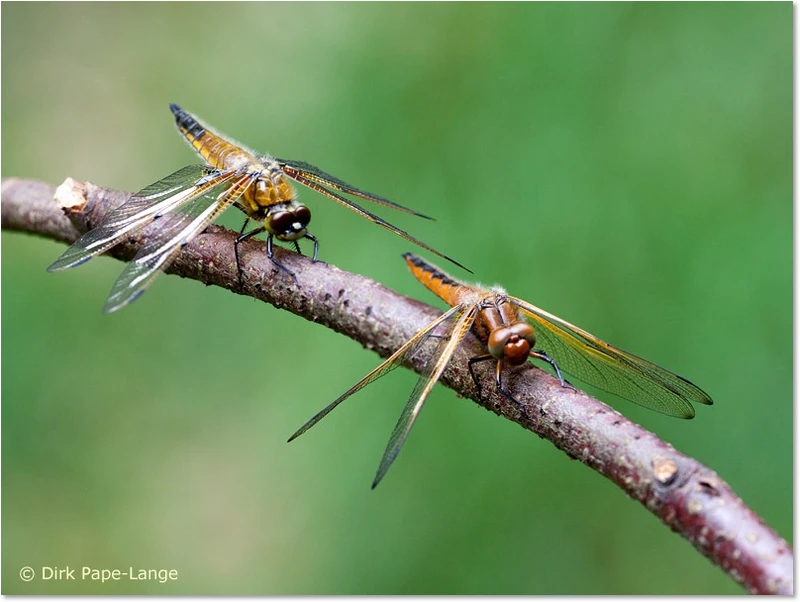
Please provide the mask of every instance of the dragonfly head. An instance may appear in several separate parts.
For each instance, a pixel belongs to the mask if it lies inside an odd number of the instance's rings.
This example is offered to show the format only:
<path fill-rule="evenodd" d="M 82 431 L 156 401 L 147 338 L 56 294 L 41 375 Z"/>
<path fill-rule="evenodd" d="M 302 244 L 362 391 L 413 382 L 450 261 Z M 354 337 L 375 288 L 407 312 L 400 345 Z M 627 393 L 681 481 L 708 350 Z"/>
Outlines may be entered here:
<path fill-rule="evenodd" d="M 517 322 L 509 326 L 495 329 L 490 335 L 488 343 L 488 348 L 491 355 L 498 360 L 504 359 L 510 364 L 515 366 L 523 364 L 527 360 L 530 351 L 535 343 L 535 334 L 533 328 L 525 322 Z"/>
<path fill-rule="evenodd" d="M 307 227 L 311 218 L 311 212 L 306 206 L 298 203 L 283 207 L 281 209 L 270 212 L 266 219 L 266 226 L 269 232 L 275 235 L 280 241 L 293 241 L 304 237 L 307 232 Z"/>

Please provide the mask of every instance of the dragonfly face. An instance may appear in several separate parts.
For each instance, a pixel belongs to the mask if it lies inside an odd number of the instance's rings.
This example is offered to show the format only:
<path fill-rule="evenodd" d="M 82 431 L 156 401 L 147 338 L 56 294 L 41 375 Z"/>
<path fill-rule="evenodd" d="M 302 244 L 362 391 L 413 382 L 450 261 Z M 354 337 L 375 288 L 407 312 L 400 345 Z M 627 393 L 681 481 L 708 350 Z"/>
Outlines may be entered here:
<path fill-rule="evenodd" d="M 305 237 L 307 234 L 307 227 L 311 217 L 310 210 L 304 205 L 296 203 L 277 210 L 271 211 L 266 217 L 266 221 L 265 225 L 268 231 L 281 241 L 295 241 Z"/>
<path fill-rule="evenodd" d="M 437 345 L 424 369 L 391 435 L 373 483 L 373 488 L 382 479 L 397 456 L 434 384 L 440 377 L 470 329 L 485 343 L 488 353 L 469 359 L 468 366 L 480 395 L 480 382 L 473 370 L 475 363 L 495 360 L 495 384 L 501 393 L 519 407 L 522 414 L 527 415 L 524 408 L 502 385 L 502 372 L 505 367 L 522 365 L 531 357 L 551 364 L 563 387 L 574 388 L 561 377 L 561 370 L 587 383 L 655 411 L 679 418 L 693 418 L 693 403 L 712 405 L 712 400 L 704 391 L 681 377 L 650 362 L 608 344 L 585 331 L 498 288 L 487 290 L 459 282 L 436 267 L 407 252 L 404 257 L 414 277 L 452 307 L 416 334 L 382 364 L 302 426 L 289 440 L 295 439 L 316 424 L 349 396 L 411 358 L 429 341 Z"/>
<path fill-rule="evenodd" d="M 251 220 L 261 223 L 259 227 L 245 234 L 246 221 L 235 247 L 238 265 L 238 244 L 247 238 L 267 232 L 267 254 L 277 267 L 294 276 L 292 272 L 273 257 L 272 239 L 292 243 L 299 253 L 298 241 L 305 238 L 314 242 L 314 260 L 319 243 L 307 230 L 312 216 L 309 208 L 299 202 L 291 180 L 310 188 L 390 231 L 462 267 L 458 263 L 358 205 L 343 195 L 349 195 L 421 217 L 428 217 L 379 196 L 356 188 L 307 163 L 258 155 L 205 126 L 194 116 L 173 104 L 171 108 L 180 134 L 206 163 L 188 166 L 143 189 L 118 208 L 110 212 L 102 222 L 75 242 L 47 270 L 58 271 L 79 265 L 111 248 L 138 230 L 154 222 L 159 226 L 117 280 L 104 307 L 105 312 L 115 311 L 137 298 L 175 258 L 180 250 L 231 205 L 237 207 Z"/>
<path fill-rule="evenodd" d="M 473 329 L 480 339 L 486 343 L 490 357 L 513 366 L 521 365 L 527 360 L 536 340 L 534 330 L 519 314 L 519 310 L 509 301 L 508 296 L 503 290 L 499 288 L 489 293 L 484 292 L 481 300 L 477 302 L 477 315 Z M 481 295 L 480 290 L 454 281 L 448 277 L 453 283 L 447 287 L 441 286 L 442 277 L 434 277 L 426 281 L 422 280 L 430 289 L 432 285 L 455 304 L 469 298 L 471 294 Z M 435 276 L 446 276 L 441 271 Z"/>
<path fill-rule="evenodd" d="M 492 331 L 487 342 L 488 351 L 493 358 L 499 361 L 505 360 L 508 364 L 515 366 L 521 365 L 526 362 L 535 344 L 535 336 L 533 328 L 525 322 L 517 322 L 509 326 L 502 326 Z"/>

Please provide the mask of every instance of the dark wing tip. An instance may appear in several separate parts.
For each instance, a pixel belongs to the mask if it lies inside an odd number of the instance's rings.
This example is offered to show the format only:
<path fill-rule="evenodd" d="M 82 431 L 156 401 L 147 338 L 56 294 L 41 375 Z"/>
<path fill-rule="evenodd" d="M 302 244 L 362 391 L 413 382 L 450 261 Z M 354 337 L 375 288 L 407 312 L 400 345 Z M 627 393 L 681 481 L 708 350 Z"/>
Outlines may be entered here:
<path fill-rule="evenodd" d="M 462 264 L 446 255 L 442 255 L 442 258 L 443 257 L 452 263 L 461 268 L 467 272 L 471 274 L 474 274 L 474 272 Z"/>
<path fill-rule="evenodd" d="M 46 268 L 46 272 L 52 273 L 62 271 L 71 268 L 79 266 L 89 261 L 93 256 L 91 255 L 83 257 L 76 261 L 65 260 L 63 255 Z"/>
<path fill-rule="evenodd" d="M 113 295 L 108 298 L 102 310 L 102 314 L 109 314 L 125 307 L 136 300 L 143 295 L 146 289 L 145 288 L 138 290 L 129 297 L 120 300 Z"/>
<path fill-rule="evenodd" d="M 692 400 L 700 403 L 710 406 L 714 404 L 714 403 L 710 396 L 704 391 L 700 390 L 701 394 L 698 398 Z"/>
<path fill-rule="evenodd" d="M 680 419 L 684 419 L 689 420 L 695 418 L 696 413 L 694 407 L 684 399 L 682 399 L 683 404 L 681 406 L 680 411 L 674 411 L 667 413 L 670 415 L 676 417 Z"/>
<path fill-rule="evenodd" d="M 63 261 L 63 257 L 59 257 L 58 259 L 49 265 L 46 269 L 47 272 L 52 273 L 64 270 L 73 266 L 68 262 Z"/>
<path fill-rule="evenodd" d="M 397 204 L 376 195 L 372 195 L 376 197 L 375 199 L 368 197 L 361 197 L 374 202 L 378 202 L 377 198 L 388 203 L 386 206 L 393 209 L 396 209 L 421 218 L 432 221 L 437 221 L 436 218 L 427 215 Z"/>
<path fill-rule="evenodd" d="M 692 391 L 692 394 L 688 398 L 689 401 L 706 405 L 713 405 L 713 401 L 708 393 L 707 393 L 699 387 L 688 380 L 678 375 L 675 375 L 682 381 L 687 384 Z"/>
<path fill-rule="evenodd" d="M 410 252 L 402 253 L 402 256 L 406 261 L 411 263 L 416 266 L 421 268 L 429 265 L 419 257 Z M 435 253 L 471 274 L 475 273 L 465 266 L 446 255 L 434 250 Z"/>

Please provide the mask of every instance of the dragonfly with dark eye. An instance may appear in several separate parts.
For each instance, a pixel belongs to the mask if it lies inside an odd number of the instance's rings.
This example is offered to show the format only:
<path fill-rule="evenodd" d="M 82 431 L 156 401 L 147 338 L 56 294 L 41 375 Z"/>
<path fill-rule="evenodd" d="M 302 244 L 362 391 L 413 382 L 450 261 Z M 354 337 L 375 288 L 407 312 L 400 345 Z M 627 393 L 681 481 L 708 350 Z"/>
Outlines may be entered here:
<path fill-rule="evenodd" d="M 486 346 L 487 353 L 469 359 L 468 368 L 480 395 L 480 382 L 473 369 L 476 363 L 495 361 L 494 383 L 498 390 L 525 414 L 525 409 L 502 384 L 503 368 L 522 365 L 531 358 L 545 362 L 552 367 L 562 386 L 573 388 L 563 377 L 562 371 L 586 383 L 650 409 L 670 416 L 687 419 L 696 415 L 692 403 L 711 405 L 712 399 L 701 389 L 685 379 L 653 363 L 608 344 L 588 332 L 520 299 L 509 295 L 499 287 L 487 289 L 459 282 L 438 268 L 407 252 L 404 257 L 413 275 L 424 285 L 452 307 L 416 334 L 383 363 L 303 425 L 288 441 L 293 440 L 303 434 L 354 393 L 404 363 L 433 338 L 436 345 L 413 390 L 391 435 L 373 482 L 373 489 L 383 478 L 400 451 L 426 399 L 468 333 L 472 330 Z"/>
<path fill-rule="evenodd" d="M 460 266 L 464 266 L 370 212 L 341 194 L 346 194 L 427 219 L 431 218 L 382 197 L 356 188 L 308 163 L 260 155 L 213 131 L 191 114 L 172 103 L 171 107 L 180 134 L 202 158 L 206 164 L 190 165 L 143 189 L 107 215 L 101 223 L 78 239 L 47 270 L 53 272 L 77 266 L 106 251 L 136 231 L 154 222 L 158 222 L 158 228 L 123 271 L 114 285 L 103 310 L 107 313 L 117 310 L 136 299 L 174 259 L 180 250 L 232 204 L 247 217 L 234 247 L 241 286 L 242 277 L 238 246 L 244 240 L 265 232 L 267 255 L 278 268 L 295 278 L 293 272 L 276 260 L 273 253 L 273 239 L 292 243 L 299 254 L 299 239 L 310 239 L 314 246 L 312 258 L 316 261 L 319 241 L 307 231 L 311 216 L 309 208 L 300 202 L 290 179 L 316 191 L 390 231 Z M 249 220 L 262 223 L 258 228 L 245 232 Z"/>

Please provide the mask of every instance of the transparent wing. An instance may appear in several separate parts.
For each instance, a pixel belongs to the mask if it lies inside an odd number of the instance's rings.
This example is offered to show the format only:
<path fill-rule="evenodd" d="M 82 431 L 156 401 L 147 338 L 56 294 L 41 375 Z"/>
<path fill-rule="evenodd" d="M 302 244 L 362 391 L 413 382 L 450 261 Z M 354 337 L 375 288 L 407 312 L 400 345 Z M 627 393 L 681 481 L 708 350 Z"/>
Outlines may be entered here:
<path fill-rule="evenodd" d="M 427 219 L 434 219 L 430 217 L 395 203 L 385 198 L 359 189 L 346 183 L 339 179 L 306 162 L 283 159 L 276 159 L 288 175 L 293 178 L 298 174 L 318 184 L 329 186 L 341 192 L 355 196 L 388 207 Z"/>
<path fill-rule="evenodd" d="M 153 233 L 139 250 L 132 261 L 128 263 L 114 284 L 102 312 L 108 313 L 118 310 L 139 297 L 158 275 L 163 272 L 177 255 L 181 248 L 207 227 L 218 215 L 239 198 L 253 180 L 248 174 L 230 185 L 227 179 L 182 205 L 179 209 L 171 212 L 152 223 Z"/>
<path fill-rule="evenodd" d="M 118 243 L 122 238 L 135 232 L 157 218 L 191 200 L 232 177 L 233 173 L 214 170 L 205 165 L 190 165 L 141 190 L 108 214 L 102 223 L 82 236 L 74 243 L 52 264 L 46 270 L 50 272 L 59 271 L 79 265 L 104 252 Z"/>
<path fill-rule="evenodd" d="M 315 425 L 346 399 L 367 385 L 384 376 L 400 365 L 407 359 L 414 355 L 430 337 L 438 326 L 448 320 L 460 311 L 464 311 L 463 306 L 456 306 L 437 318 L 417 333 L 391 356 L 342 395 L 318 413 L 296 431 L 288 440 L 290 442 L 306 432 Z"/>
<path fill-rule="evenodd" d="M 608 344 L 589 333 L 563 320 L 520 299 L 509 297 L 538 327 L 536 331 L 537 348 L 541 348 L 554 360 L 561 370 L 585 382 L 652 410 L 678 418 L 691 418 L 696 414 L 690 402 L 712 405 L 712 400 L 703 390 L 679 376 L 655 364 Z"/>
<path fill-rule="evenodd" d="M 284 170 L 287 175 L 296 181 L 322 194 L 362 216 L 413 243 L 451 262 L 465 270 L 471 273 L 473 272 L 458 262 L 436 250 L 402 230 L 392 225 L 353 202 L 325 188 L 313 180 L 306 176 L 305 172 L 293 169 L 288 166 L 284 166 Z M 321 180 L 319 177 L 315 180 Z"/>
<path fill-rule="evenodd" d="M 463 313 L 459 316 L 449 336 L 442 340 L 416 384 L 409 398 L 391 435 L 371 488 L 375 488 L 385 475 L 396 458 L 400 451 L 431 390 L 440 377 L 455 352 L 472 326 L 478 311 L 478 306 L 474 304 L 464 304 L 454 307 Z"/>

